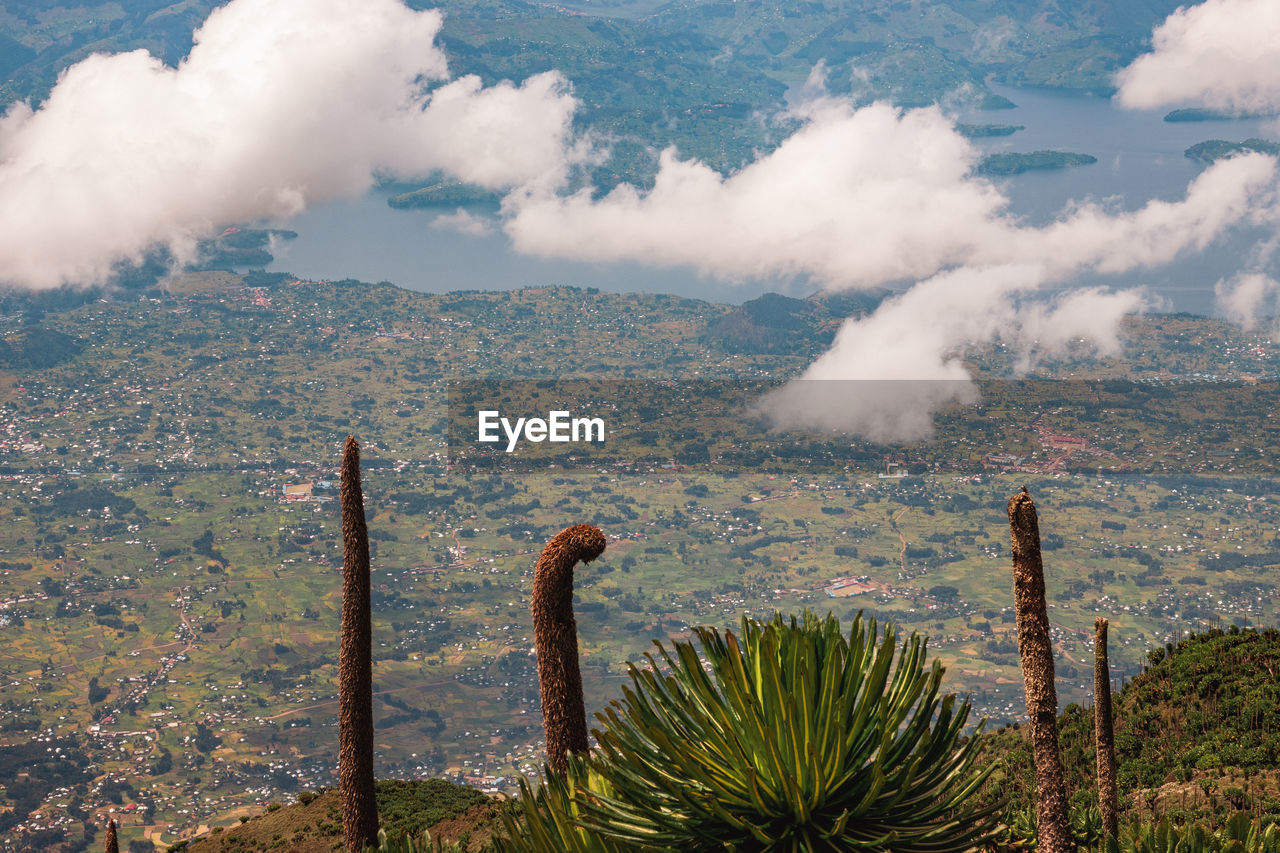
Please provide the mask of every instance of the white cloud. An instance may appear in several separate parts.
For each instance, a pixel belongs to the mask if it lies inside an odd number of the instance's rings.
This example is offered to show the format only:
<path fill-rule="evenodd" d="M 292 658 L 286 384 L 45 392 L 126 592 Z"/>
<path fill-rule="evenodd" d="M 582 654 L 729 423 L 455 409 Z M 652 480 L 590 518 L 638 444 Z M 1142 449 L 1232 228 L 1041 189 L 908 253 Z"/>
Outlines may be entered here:
<path fill-rule="evenodd" d="M 663 153 L 654 189 L 645 193 L 623 184 L 599 201 L 586 190 L 568 197 L 536 193 L 508 198 L 506 230 L 520 252 L 597 261 L 634 260 L 660 265 L 692 267 L 712 276 L 810 275 L 834 287 L 869 286 L 889 280 L 923 276 L 967 260 L 978 245 L 999 243 L 1008 232 L 1000 213 L 1007 200 L 991 184 L 966 177 L 979 155 L 936 108 L 902 112 L 882 103 L 856 110 L 841 102 L 824 101 L 807 110 L 808 123 L 771 152 L 727 179 L 699 161 L 679 159 L 673 149 Z"/>
<path fill-rule="evenodd" d="M 1101 353 L 1118 350 L 1117 328 L 1122 317 L 1143 307 L 1144 295 L 1136 291 L 1111 293 L 1095 288 L 1069 292 L 1048 306 L 1035 300 L 1035 291 L 1050 279 L 1046 266 L 1034 264 L 1008 264 L 994 267 L 970 267 L 938 274 L 885 303 L 870 316 L 846 320 L 831 347 L 795 380 L 762 400 L 759 408 L 780 428 L 815 428 L 852 433 L 880 442 L 917 441 L 933 433 L 932 414 L 950 402 L 970 403 L 978 398 L 964 359 L 969 349 L 999 339 L 1023 354 L 1021 364 L 1025 370 L 1037 358 L 1061 352 L 1081 339 Z"/>
<path fill-rule="evenodd" d="M 0 281 L 36 288 L 103 281 L 118 260 L 136 260 L 156 244 L 169 247 L 177 257 L 189 257 L 197 241 L 229 223 L 289 215 L 314 202 L 366 191 L 376 171 L 408 176 L 440 169 L 491 188 L 559 183 L 567 163 L 565 146 L 575 105 L 562 78 L 552 73 L 484 89 L 473 76 L 426 88 L 447 78 L 446 58 L 434 43 L 442 21 L 437 11 L 414 12 L 397 0 L 234 0 L 207 19 L 188 58 L 173 69 L 144 52 L 92 56 L 67 70 L 39 111 L 16 105 L 0 122 Z"/>
<path fill-rule="evenodd" d="M 485 236 L 493 233 L 495 229 L 493 221 L 487 218 L 473 214 L 459 207 L 454 213 L 437 215 L 431 222 L 431 227 L 444 230 L 451 230 L 464 235 L 476 237 Z"/>
<path fill-rule="evenodd" d="M 1107 214 L 1094 206 L 1082 207 L 1045 229 L 1008 228 L 1003 243 L 982 246 L 968 265 L 938 273 L 883 304 L 870 316 L 846 321 L 832 346 L 795 381 L 761 403 L 777 426 L 839 429 L 881 442 L 918 440 L 932 434 L 932 414 L 949 402 L 969 402 L 977 395 L 962 359 L 971 348 L 999 339 L 1021 354 L 1015 366 L 1026 371 L 1041 357 L 1061 352 L 1075 341 L 1085 340 L 1096 352 L 1115 353 L 1120 347 L 1118 332 L 1122 316 L 1145 308 L 1147 297 L 1140 291 L 1108 292 L 1099 288 L 1071 290 L 1047 305 L 1035 294 L 1040 288 L 1086 270 L 1119 272 L 1167 263 L 1189 249 L 1202 248 L 1229 226 L 1274 203 L 1275 161 L 1270 157 L 1226 160 L 1197 177 L 1181 202 L 1154 201 L 1131 213 Z"/>
<path fill-rule="evenodd" d="M 973 44 L 970 54 L 979 61 L 998 61 L 1008 44 L 1017 37 L 1017 28 L 1011 19 L 1006 17 L 1000 17 L 992 20 L 975 29 L 972 36 Z"/>
<path fill-rule="evenodd" d="M 1268 314 L 1274 316 L 1277 309 L 1277 298 L 1280 294 L 1280 282 L 1262 273 L 1247 273 L 1218 281 L 1214 288 L 1218 309 L 1231 321 L 1239 324 L 1247 331 L 1255 328 L 1259 319 Z"/>
<path fill-rule="evenodd" d="M 1023 227 L 1005 212 L 1007 200 L 995 185 L 972 174 L 978 153 L 936 108 L 902 111 L 881 103 L 860 109 L 827 100 L 807 111 L 807 123 L 775 150 L 727 178 L 696 160 L 681 160 L 672 149 L 663 153 L 654 188 L 646 193 L 622 184 L 602 199 L 593 199 L 588 189 L 568 197 L 534 191 L 508 197 L 506 230 L 518 250 L 533 254 L 596 261 L 633 260 L 660 265 L 687 266 L 720 277 L 810 276 L 831 289 L 873 286 L 896 280 L 928 277 L 948 268 L 1041 262 L 1058 279 L 1085 266 L 1109 273 L 1166 263 L 1187 249 L 1202 248 L 1225 228 L 1267 205 L 1274 191 L 1276 159 L 1258 154 L 1233 158 L 1210 167 L 1190 185 L 1184 201 L 1153 201 L 1137 212 L 1111 213 L 1094 204 L 1081 204 L 1044 229 Z"/>
<path fill-rule="evenodd" d="M 1030 369 L 1038 357 L 1051 356 L 1065 352 L 1075 343 L 1088 344 L 1097 355 L 1115 355 L 1121 351 L 1122 343 L 1119 333 L 1120 323 L 1125 316 L 1150 308 L 1150 298 L 1141 290 L 1108 291 L 1094 287 L 1066 292 L 1049 305 L 1036 303 L 1026 306 L 1019 312 L 1016 335 L 1011 335 L 1011 341 L 1025 353 L 1020 366 L 1025 370 Z"/>
<path fill-rule="evenodd" d="M 1227 110 L 1269 112 L 1280 109 L 1280 4 L 1272 0 L 1209 0 L 1174 12 L 1153 34 L 1153 49 L 1117 74 L 1119 102 L 1130 108 L 1156 108 L 1181 104 L 1192 104 Z"/>
<path fill-rule="evenodd" d="M 906 279 L 922 280 L 866 318 L 851 320 L 798 383 L 767 401 L 781 424 L 844 428 L 881 439 L 919 435 L 937 404 L 966 393 L 968 374 L 961 359 L 966 347 L 1002 338 L 1023 350 L 1025 365 L 1079 337 L 1114 350 L 1120 317 L 1144 304 L 1141 294 L 1073 291 L 1046 308 L 1036 290 L 1093 271 L 1110 274 L 1167 264 L 1187 252 L 1202 249 L 1234 224 L 1261 219 L 1275 212 L 1276 158 L 1255 154 L 1221 161 L 1200 173 L 1179 201 L 1154 200 L 1134 211 L 1112 211 L 1091 202 L 1073 205 L 1048 227 L 1026 227 L 1006 212 L 1007 200 L 997 186 L 972 174 L 978 154 L 937 109 L 900 111 L 882 103 L 861 109 L 824 99 L 803 113 L 808 122 L 779 148 L 729 177 L 666 151 L 653 190 L 644 193 L 625 185 L 594 201 L 586 191 L 566 198 L 531 192 L 508 197 L 506 229 L 520 251 L 598 261 L 621 260 L 688 266 L 721 278 L 808 275 L 831 290 L 868 287 Z M 821 386 L 831 380 L 861 383 L 855 394 Z"/>

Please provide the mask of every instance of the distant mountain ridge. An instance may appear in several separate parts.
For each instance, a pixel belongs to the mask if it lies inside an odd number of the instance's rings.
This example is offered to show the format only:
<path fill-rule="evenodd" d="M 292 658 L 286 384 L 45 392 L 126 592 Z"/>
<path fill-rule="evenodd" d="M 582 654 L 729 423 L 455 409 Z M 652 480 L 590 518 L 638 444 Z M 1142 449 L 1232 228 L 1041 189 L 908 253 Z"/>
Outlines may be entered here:
<path fill-rule="evenodd" d="M 838 327 L 846 318 L 870 313 L 889 293 L 881 288 L 873 291 L 816 294 L 806 299 L 799 299 L 770 292 L 734 308 L 709 326 L 703 335 L 703 341 L 728 353 L 814 355 L 829 345 Z"/>
<path fill-rule="evenodd" d="M 1070 4 L 1056 0 L 951 0 L 939 3 L 876 1 L 855 6 L 818 0 L 780 6 L 712 0 L 669 3 L 642 17 L 615 17 L 610 5 L 527 3 L 520 0 L 412 0 L 413 8 L 441 8 L 446 18 L 439 39 L 455 75 L 476 74 L 487 84 L 555 69 L 571 80 L 580 103 L 577 122 L 613 137 L 613 156 L 594 170 L 593 181 L 607 188 L 621 181 L 646 184 L 656 170 L 658 151 L 671 145 L 726 172 L 775 147 L 790 126 L 758 120 L 783 108 L 789 88 L 803 82 L 814 68 L 825 68 L 827 89 L 863 102 L 887 98 L 902 106 L 920 106 L 960 97 L 988 109 L 1011 104 L 988 89 L 988 82 L 1110 93 L 1114 73 L 1146 49 L 1153 28 L 1180 4 L 1171 0 Z M 192 33 L 222 1 L 212 0 L 71 4 L 61 0 L 19 0 L 6 6 L 8 28 L 0 41 L 0 109 L 20 100 L 42 103 L 62 70 L 93 53 L 119 53 L 142 48 L 175 67 L 192 47 Z"/>
<path fill-rule="evenodd" d="M 1181 4 L 1167 0 L 1141 0 L 1132 3 L 1094 2 L 1074 4 L 1049 0 L 998 0 L 989 4 L 959 0 L 941 3 L 875 1 L 853 5 L 830 2 L 809 2 L 787 5 L 724 2 L 720 0 L 677 0 L 657 11 L 651 20 L 713 36 L 726 42 L 741 57 L 778 72 L 797 71 L 824 61 L 832 85 L 852 92 L 854 68 L 861 72 L 859 85 L 908 105 L 930 103 L 943 92 L 967 84 L 981 91 L 987 74 L 1008 85 L 1033 85 L 1104 92 L 1112 90 L 1111 75 L 1144 49 L 1154 28 Z"/>

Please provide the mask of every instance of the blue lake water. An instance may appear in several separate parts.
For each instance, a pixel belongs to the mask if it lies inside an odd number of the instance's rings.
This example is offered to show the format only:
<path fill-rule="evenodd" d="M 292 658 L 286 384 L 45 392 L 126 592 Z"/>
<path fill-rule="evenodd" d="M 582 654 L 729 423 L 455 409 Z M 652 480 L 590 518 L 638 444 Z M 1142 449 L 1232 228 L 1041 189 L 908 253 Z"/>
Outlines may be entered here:
<path fill-rule="evenodd" d="M 703 278 L 687 270 L 655 269 L 632 263 L 595 264 L 534 258 L 513 251 L 506 237 L 498 232 L 476 237 L 431 225 L 446 209 L 395 210 L 386 204 L 390 192 L 375 189 L 362 197 L 318 205 L 279 225 L 298 232 L 298 238 L 279 245 L 268 271 L 287 271 L 312 279 L 354 278 L 366 281 L 387 281 L 414 291 L 436 293 L 457 290 L 498 290 L 555 284 L 594 287 L 616 292 L 666 292 L 723 302 L 739 302 L 771 289 L 778 290 L 787 284 L 758 282 L 736 285 Z"/>
<path fill-rule="evenodd" d="M 399 211 L 386 206 L 387 191 L 374 190 L 361 198 L 321 204 L 282 224 L 298 232 L 300 237 L 281 246 L 271 268 L 313 278 L 385 280 L 415 291 L 434 292 L 462 289 L 504 289 L 561 283 L 617 291 L 667 292 L 724 302 L 740 302 L 771 290 L 801 295 L 814 289 L 807 281 L 759 280 L 736 283 L 713 280 L 687 270 L 657 269 L 633 263 L 595 264 L 537 259 L 515 253 L 500 232 L 475 237 L 431 226 L 440 210 Z M 1011 212 L 1030 224 L 1048 223 L 1072 200 L 1104 200 L 1121 209 L 1136 209 L 1150 199 L 1176 200 L 1183 196 L 1187 185 L 1204 167 L 1183 156 L 1186 147 L 1212 137 L 1239 141 L 1252 136 L 1275 137 L 1274 120 L 1179 123 L 1163 122 L 1163 111 L 1124 111 L 1105 98 L 1026 89 L 996 89 L 1016 103 L 1016 109 L 973 113 L 958 117 L 967 122 L 1023 125 L 1014 135 L 977 141 L 983 151 L 1067 150 L 1096 156 L 1097 164 L 1052 172 L 1027 173 L 1005 182 Z M 1252 246 L 1264 235 L 1256 232 L 1235 232 L 1208 249 L 1161 268 L 1089 281 L 1110 286 L 1146 285 L 1164 299 L 1164 309 L 1212 313 L 1214 283 L 1239 271 Z"/>

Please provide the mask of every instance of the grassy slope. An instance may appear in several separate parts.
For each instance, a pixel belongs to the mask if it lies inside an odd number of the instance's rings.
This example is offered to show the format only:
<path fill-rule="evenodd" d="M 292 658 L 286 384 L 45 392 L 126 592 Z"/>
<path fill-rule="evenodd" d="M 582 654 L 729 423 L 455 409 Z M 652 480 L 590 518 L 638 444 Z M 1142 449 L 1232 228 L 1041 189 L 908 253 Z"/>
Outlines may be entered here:
<path fill-rule="evenodd" d="M 1147 817 L 1153 812 L 1180 818 L 1220 817 L 1241 808 L 1280 818 L 1280 672 L 1280 631 L 1212 632 L 1182 640 L 1169 654 L 1159 649 L 1151 655 L 1158 660 L 1114 697 L 1117 758 L 1123 812 L 1128 818 Z M 1094 801 L 1095 755 L 1093 736 L 1093 709 L 1070 705 L 1060 718 L 1060 740 L 1069 789 L 1077 806 Z M 1000 764 L 987 786 L 987 795 L 1012 790 L 1011 806 L 1027 808 L 1035 796 L 1028 728 L 1010 727 L 991 734 L 988 748 Z"/>
<path fill-rule="evenodd" d="M 1118 762 L 1126 816 L 1131 819 L 1149 817 L 1152 811 L 1177 817 L 1219 820 L 1240 807 L 1280 819 L 1280 773 L 1276 769 L 1280 740 L 1280 633 L 1274 631 L 1231 633 L 1211 632 L 1182 641 L 1171 654 L 1154 653 L 1162 658 L 1115 696 Z M 498 817 L 498 806 L 477 792 L 437 780 L 417 783 L 379 782 L 379 808 L 388 830 L 416 833 L 425 828 L 446 841 L 467 837 L 472 849 L 481 849 Z M 311 801 L 268 812 L 237 827 L 190 844 L 192 853 L 275 849 L 283 838 L 294 851 L 325 851 L 337 849 L 341 821 L 336 791 L 328 791 Z M 984 794 L 1010 793 L 1013 808 L 1027 808 L 1033 800 L 1033 777 L 1026 729 L 1011 727 L 986 735 L 988 751 L 1000 764 Z M 1093 711 L 1072 704 L 1060 718 L 1060 736 L 1069 785 L 1077 806 L 1093 802 Z"/>
<path fill-rule="evenodd" d="M 475 790 L 436 779 L 415 782 L 383 781 L 376 783 L 381 825 L 391 836 L 400 833 L 419 834 L 426 829 L 434 838 L 465 844 L 468 850 L 479 850 L 487 840 L 500 812 L 500 804 Z M 285 849 L 299 853 L 324 853 L 341 849 L 341 807 L 337 789 L 330 789 L 320 793 L 303 795 L 296 803 L 262 813 L 233 828 L 206 836 L 190 843 L 185 849 L 191 853 Z"/>

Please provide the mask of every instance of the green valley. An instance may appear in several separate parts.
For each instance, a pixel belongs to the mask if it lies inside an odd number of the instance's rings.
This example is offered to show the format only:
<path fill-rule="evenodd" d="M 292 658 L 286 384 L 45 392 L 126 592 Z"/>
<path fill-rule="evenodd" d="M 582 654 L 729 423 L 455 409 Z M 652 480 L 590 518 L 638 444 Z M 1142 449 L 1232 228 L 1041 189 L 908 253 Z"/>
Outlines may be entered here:
<path fill-rule="evenodd" d="M 595 522 L 611 536 L 605 558 L 581 574 L 578 613 L 589 708 L 600 709 L 652 638 L 808 606 L 848 620 L 859 608 L 925 633 L 948 669 L 946 689 L 972 693 L 979 713 L 1009 723 L 1023 713 L 1008 581 L 1007 496 L 1026 483 L 1041 504 L 1063 702 L 1087 701 L 1092 618 L 1113 619 L 1114 664 L 1134 676 L 1177 626 L 1274 624 L 1280 512 L 1265 465 L 1278 441 L 1269 420 L 1280 356 L 1266 337 L 1182 314 L 1132 319 L 1124 353 L 1095 363 L 1082 353 L 1040 367 L 1034 384 L 1008 384 L 1017 354 L 992 346 L 969 359 L 986 384 L 982 407 L 942 413 L 934 442 L 888 447 L 847 440 L 730 434 L 684 459 L 690 440 L 658 431 L 655 446 L 687 449 L 643 455 L 644 436 L 591 463 L 496 467 L 453 454 L 448 443 L 448 390 L 461 378 L 576 380 L 619 395 L 643 380 L 678 378 L 703 397 L 792 377 L 827 345 L 850 302 L 766 297 L 737 308 L 661 295 L 618 295 L 566 288 L 422 295 L 385 285 L 189 272 L 163 290 L 41 314 L 10 300 L 0 336 L 23 355 L 0 366 L 0 591 L 1 759 L 14 764 L 48 748 L 58 759 L 32 766 L 23 788 L 7 790 L 6 833 L 81 850 L 92 811 L 110 802 L 122 818 L 121 839 L 166 845 L 333 780 L 340 545 L 335 485 L 338 447 L 350 432 L 363 440 L 373 563 L 378 772 L 384 777 L 442 776 L 501 791 L 543 760 L 527 596 L 533 562 L 546 538 L 571 521 Z M 1205 419 L 1194 443 L 1185 436 L 1188 416 Z M 1096 380 L 1062 382 L 1088 366 Z"/>

